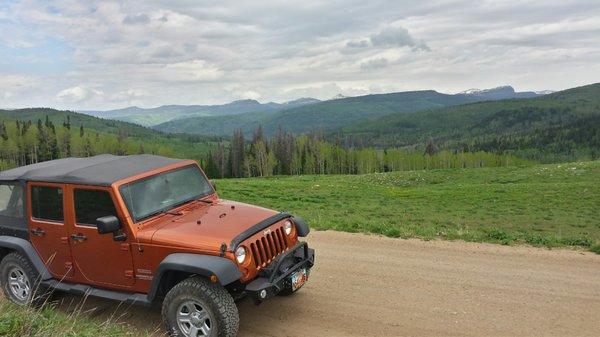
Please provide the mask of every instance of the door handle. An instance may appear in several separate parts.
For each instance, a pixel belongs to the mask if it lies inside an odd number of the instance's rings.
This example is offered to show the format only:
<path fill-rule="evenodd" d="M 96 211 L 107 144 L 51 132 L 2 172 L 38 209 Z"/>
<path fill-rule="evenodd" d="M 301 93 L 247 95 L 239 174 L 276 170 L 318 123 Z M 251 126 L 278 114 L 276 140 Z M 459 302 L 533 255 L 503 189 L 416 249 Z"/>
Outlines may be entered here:
<path fill-rule="evenodd" d="M 40 236 L 40 237 L 44 235 L 45 233 L 45 231 L 41 228 L 38 228 L 31 230 L 32 235 L 36 236 Z"/>
<path fill-rule="evenodd" d="M 74 234 L 70 236 L 73 241 L 76 241 L 81 242 L 86 240 L 87 238 L 88 237 L 82 234 Z"/>

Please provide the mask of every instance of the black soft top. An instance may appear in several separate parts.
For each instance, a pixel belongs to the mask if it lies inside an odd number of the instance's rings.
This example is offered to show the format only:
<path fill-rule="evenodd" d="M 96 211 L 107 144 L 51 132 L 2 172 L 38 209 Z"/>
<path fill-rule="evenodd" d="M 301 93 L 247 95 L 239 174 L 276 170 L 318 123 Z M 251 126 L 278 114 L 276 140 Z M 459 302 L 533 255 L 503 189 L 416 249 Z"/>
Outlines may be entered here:
<path fill-rule="evenodd" d="M 143 173 L 147 171 L 161 168 L 176 163 L 184 162 L 184 160 L 168 158 L 160 156 L 143 154 L 144 155 L 117 156 L 105 154 L 97 156 L 84 158 L 66 158 L 48 161 L 16 168 L 0 172 L 0 181 L 30 181 L 105 186 L 109 186 L 117 181 Z"/>

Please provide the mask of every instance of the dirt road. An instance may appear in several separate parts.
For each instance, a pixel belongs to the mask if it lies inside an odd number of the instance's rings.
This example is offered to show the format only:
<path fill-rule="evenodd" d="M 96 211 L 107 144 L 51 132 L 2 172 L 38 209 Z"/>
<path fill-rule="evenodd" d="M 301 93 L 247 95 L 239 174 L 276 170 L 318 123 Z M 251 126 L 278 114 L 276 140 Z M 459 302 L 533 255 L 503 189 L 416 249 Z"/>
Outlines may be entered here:
<path fill-rule="evenodd" d="M 239 303 L 241 323 L 239 336 L 509 336 L 600 336 L 600 255 L 568 250 L 552 250 L 456 242 L 389 239 L 383 237 L 332 232 L 312 232 L 308 241 L 317 251 L 316 266 L 307 285 L 293 297 L 273 299 L 257 308 L 248 300 Z M 160 312 L 154 309 L 131 308 L 121 317 L 140 331 L 152 331 L 160 321 Z M 86 304 L 86 309 L 98 307 L 102 316 L 114 311 L 112 302 L 93 300 Z"/>

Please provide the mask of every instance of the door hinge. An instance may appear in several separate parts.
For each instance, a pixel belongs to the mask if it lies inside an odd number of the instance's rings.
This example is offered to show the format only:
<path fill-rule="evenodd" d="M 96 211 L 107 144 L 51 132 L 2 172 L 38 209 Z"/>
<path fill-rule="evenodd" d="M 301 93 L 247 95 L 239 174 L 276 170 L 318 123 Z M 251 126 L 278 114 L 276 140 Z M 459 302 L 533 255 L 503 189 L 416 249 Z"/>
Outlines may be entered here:
<path fill-rule="evenodd" d="M 124 251 L 129 251 L 130 249 L 130 244 L 128 243 L 123 243 L 119 246 L 121 246 L 121 250 Z"/>
<path fill-rule="evenodd" d="M 64 244 L 68 245 L 69 243 L 69 238 L 67 237 L 61 237 L 61 243 Z"/>
<path fill-rule="evenodd" d="M 134 274 L 133 270 L 126 270 L 125 272 L 125 276 L 128 278 L 134 278 Z"/>

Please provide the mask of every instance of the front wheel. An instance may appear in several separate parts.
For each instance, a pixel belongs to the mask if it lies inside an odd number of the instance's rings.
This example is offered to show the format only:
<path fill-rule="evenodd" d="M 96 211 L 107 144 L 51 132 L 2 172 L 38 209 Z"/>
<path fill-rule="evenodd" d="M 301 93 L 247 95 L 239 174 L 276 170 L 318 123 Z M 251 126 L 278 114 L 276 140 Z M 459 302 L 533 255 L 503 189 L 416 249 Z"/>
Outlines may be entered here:
<path fill-rule="evenodd" d="M 5 256 L 0 263 L 0 279 L 2 283 L 2 287 L 5 297 L 14 303 L 22 306 L 31 305 L 35 307 L 42 305 L 48 296 L 48 292 L 40 284 L 40 280 L 39 275 L 28 259 L 17 252 L 13 252 Z"/>
<path fill-rule="evenodd" d="M 198 337 L 202 336 L 219 337 L 231 337 L 236 336 L 239 324 L 239 317 L 237 308 L 231 295 L 220 285 L 199 277 L 195 277 L 184 280 L 171 289 L 166 296 L 163 303 L 162 314 L 164 325 L 168 333 L 172 336 Z"/>

